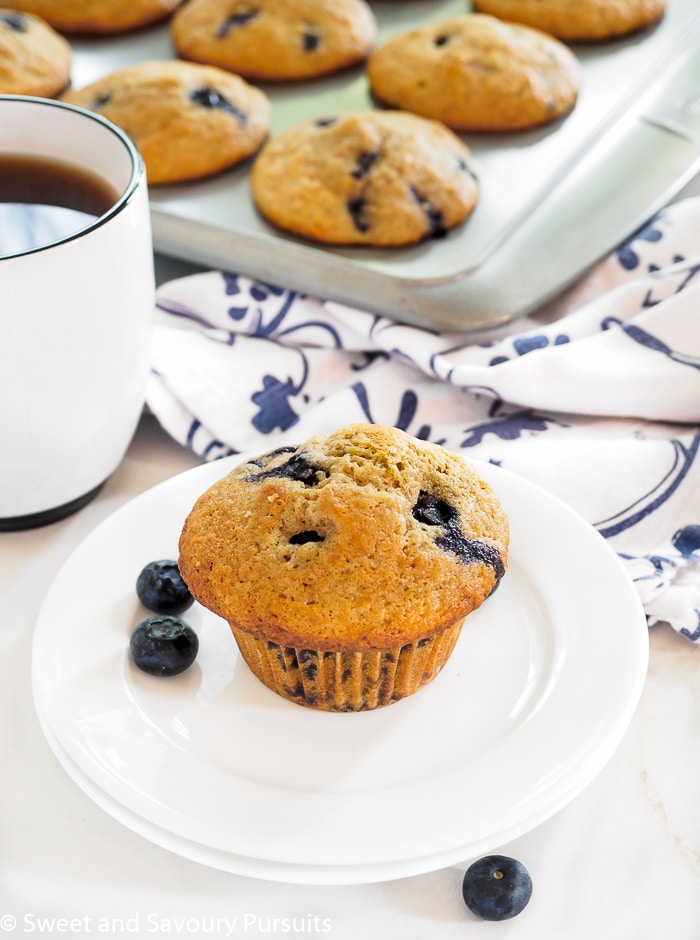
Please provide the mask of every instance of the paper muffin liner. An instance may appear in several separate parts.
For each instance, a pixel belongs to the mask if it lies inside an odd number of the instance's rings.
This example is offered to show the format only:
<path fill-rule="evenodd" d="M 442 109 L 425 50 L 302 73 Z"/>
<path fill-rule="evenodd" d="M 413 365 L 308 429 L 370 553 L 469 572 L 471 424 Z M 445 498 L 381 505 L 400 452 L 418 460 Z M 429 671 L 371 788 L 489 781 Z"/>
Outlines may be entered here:
<path fill-rule="evenodd" d="M 391 650 L 346 652 L 316 650 L 282 646 L 273 642 L 256 638 L 235 624 L 229 624 L 243 658 L 253 673 L 264 685 L 284 698 L 304 706 L 333 712 L 363 711 L 385 706 L 412 694 L 435 678 L 450 657 L 462 627 L 463 619 L 436 634 Z"/>

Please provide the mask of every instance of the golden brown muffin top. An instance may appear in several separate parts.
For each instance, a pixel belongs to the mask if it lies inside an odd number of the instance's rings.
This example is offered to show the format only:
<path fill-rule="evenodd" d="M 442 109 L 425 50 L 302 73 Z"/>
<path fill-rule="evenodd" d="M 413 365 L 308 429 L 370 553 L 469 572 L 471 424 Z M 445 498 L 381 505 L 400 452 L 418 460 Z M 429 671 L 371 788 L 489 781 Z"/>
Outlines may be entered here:
<path fill-rule="evenodd" d="M 367 0 L 216 0 L 190 0 L 177 9 L 171 22 L 171 34 L 174 46 L 181 57 L 222 67 L 252 80 L 287 81 L 310 79 L 342 70 L 361 61 L 373 47 L 377 31 L 376 18 Z"/>
<path fill-rule="evenodd" d="M 251 192 L 258 210 L 271 222 L 298 235 L 325 243 L 370 245 L 384 247 L 410 244 L 432 237 L 441 237 L 470 216 L 477 202 L 479 190 L 468 146 L 444 124 L 408 112 L 374 110 L 308 119 L 291 126 L 270 139 L 255 160 L 251 172 Z"/>
<path fill-rule="evenodd" d="M 41 17 L 62 33 L 110 34 L 127 31 L 161 21 L 171 14 L 180 0 L 91 0 L 13 0 L 12 5 L 14 9 L 32 13 Z"/>
<path fill-rule="evenodd" d="M 667 0 L 473 0 L 474 9 L 507 21 L 522 23 L 542 30 L 565 40 L 604 40 L 645 28 L 657 22 L 665 14 Z"/>
<path fill-rule="evenodd" d="M 367 76 L 375 96 L 390 106 L 405 109 L 442 122 L 457 131 L 513 131 L 547 124 L 570 111 L 577 100 L 580 82 L 580 64 L 573 52 L 553 36 L 521 24 L 503 22 L 492 15 L 466 14 L 423 26 L 392 36 L 375 50 L 367 64 Z"/>
<path fill-rule="evenodd" d="M 505 570 L 508 542 L 508 522 L 496 494 L 464 459 L 435 444 L 421 441 L 397 429 L 356 423 L 329 435 L 318 435 L 297 448 L 284 448 L 243 463 L 203 493 L 188 516 L 180 540 L 180 569 L 191 591 L 202 604 L 255 636 L 283 645 L 322 650 L 390 649 L 438 633 L 476 608 L 490 594 Z"/>
<path fill-rule="evenodd" d="M 212 175 L 233 166 L 252 155 L 266 138 L 269 128 L 271 105 L 266 94 L 240 77 L 215 67 L 173 60 L 156 60 L 135 63 L 114 71 L 79 89 L 72 89 L 62 96 L 65 101 L 96 112 L 120 127 L 133 139 L 145 162 L 149 184 L 163 184 L 195 180 Z"/>
<path fill-rule="evenodd" d="M 0 94 L 14 94 L 52 97 L 62 91 L 69 84 L 72 54 L 69 42 L 38 16 L 17 12 L 14 8 L 0 7 Z"/>

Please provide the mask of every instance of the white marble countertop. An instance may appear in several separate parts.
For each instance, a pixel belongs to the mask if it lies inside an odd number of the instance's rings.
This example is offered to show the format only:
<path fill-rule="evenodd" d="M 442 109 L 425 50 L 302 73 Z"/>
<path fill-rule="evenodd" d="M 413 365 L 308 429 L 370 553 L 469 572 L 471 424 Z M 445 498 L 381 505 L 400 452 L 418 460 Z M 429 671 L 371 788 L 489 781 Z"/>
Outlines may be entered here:
<path fill-rule="evenodd" d="M 148 937 L 153 936 L 197 937 L 330 936 L 337 940 L 400 938 L 404 940 L 511 937 L 545 940 L 659 940 L 697 940 L 700 923 L 700 812 L 698 808 L 700 699 L 700 649 L 663 626 L 652 631 L 648 679 L 636 715 L 619 749 L 593 783 L 562 811 L 530 833 L 498 849 L 526 863 L 535 884 L 531 902 L 521 916 L 497 924 L 477 920 L 466 908 L 461 898 L 462 865 L 400 880 L 341 888 L 286 885 L 229 874 L 192 862 L 146 841 L 103 811 L 73 783 L 55 758 L 39 727 L 30 688 L 33 625 L 45 592 L 69 552 L 104 518 L 138 493 L 196 464 L 198 459 L 171 440 L 150 416 L 144 416 L 125 460 L 94 501 L 75 516 L 39 530 L 0 534 L 0 595 L 3 600 L 0 667 L 0 737 L 3 799 L 0 820 L 0 932 L 8 936 Z"/>

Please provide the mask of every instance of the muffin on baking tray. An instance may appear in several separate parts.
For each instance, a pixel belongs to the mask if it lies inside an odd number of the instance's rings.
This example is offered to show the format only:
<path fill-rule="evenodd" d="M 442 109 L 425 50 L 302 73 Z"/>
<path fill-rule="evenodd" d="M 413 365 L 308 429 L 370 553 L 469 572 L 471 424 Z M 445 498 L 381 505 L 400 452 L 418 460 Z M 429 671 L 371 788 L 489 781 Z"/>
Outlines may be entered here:
<path fill-rule="evenodd" d="M 43 18 L 60 32 L 80 34 L 106 34 L 119 33 L 143 27 L 161 21 L 171 14 L 181 0 L 97 0 L 13 0 L 12 5 L 14 9 L 33 13 Z"/>
<path fill-rule="evenodd" d="M 256 152 L 268 134 L 270 119 L 270 103 L 266 94 L 243 79 L 216 67 L 170 60 L 135 63 L 113 72 L 80 89 L 70 91 L 63 95 L 64 100 L 100 114 L 127 132 L 141 152 L 146 168 L 149 185 L 188 181 L 210 176 L 236 165 Z"/>
<path fill-rule="evenodd" d="M 497 496 L 465 459 L 435 444 L 422 441 L 392 427 L 354 423 L 327 435 L 317 435 L 299 446 L 282 448 L 245 462 L 201 495 L 186 519 L 180 539 L 179 569 L 194 598 L 228 622 L 244 660 L 263 684 L 291 702 L 328 711 L 362 711 L 386 705 L 412 694 L 435 678 L 451 654 L 467 614 L 479 607 L 498 584 L 507 566 L 508 521 Z"/>
<path fill-rule="evenodd" d="M 367 60 L 366 73 L 373 95 L 383 104 L 407 110 L 442 122 L 456 131 L 512 131 L 532 128 L 552 122 L 572 110 L 578 96 L 580 83 L 580 66 L 577 58 L 562 42 L 541 31 L 481 14 L 466 14 L 394 35 L 378 47 Z"/>
<path fill-rule="evenodd" d="M 271 81 L 310 79 L 342 70 L 362 61 L 374 45 L 377 29 L 375 14 L 365 0 L 225 0 L 189 0 L 175 12 L 171 24 L 171 36 L 176 51 L 183 58 L 219 66 L 252 79 Z"/>
<path fill-rule="evenodd" d="M 318 242 L 352 245 L 401 246 L 444 235 L 471 215 L 478 198 L 478 186 L 468 146 L 443 124 L 406 112 L 376 110 L 310 119 L 291 126 L 268 141 L 255 160 L 251 172 L 251 191 L 257 208 L 272 224 Z"/>
<path fill-rule="evenodd" d="M 0 94 L 14 94 L 47 97 L 54 97 L 69 85 L 72 53 L 69 43 L 45 21 L 34 15 L 17 12 L 14 8 L 0 8 Z"/>
<path fill-rule="evenodd" d="M 510 21 L 519 22 L 542 30 L 562 39 L 576 41 L 603 40 L 625 35 L 651 26 L 663 17 L 666 7 L 666 0 L 577 0 L 473 0 L 473 9 Z"/>

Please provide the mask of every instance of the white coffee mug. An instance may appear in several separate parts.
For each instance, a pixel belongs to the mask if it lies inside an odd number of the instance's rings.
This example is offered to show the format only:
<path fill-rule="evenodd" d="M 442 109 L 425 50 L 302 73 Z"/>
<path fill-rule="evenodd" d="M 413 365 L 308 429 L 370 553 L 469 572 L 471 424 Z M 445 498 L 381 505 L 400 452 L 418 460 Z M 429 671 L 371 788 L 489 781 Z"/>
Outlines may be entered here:
<path fill-rule="evenodd" d="M 102 214 L 77 231 L 25 250 L 3 249 L 0 236 L 0 530 L 27 528 L 59 519 L 84 506 L 119 465 L 134 434 L 143 407 L 155 297 L 154 266 L 147 185 L 143 161 L 127 134 L 97 115 L 56 100 L 0 95 L 0 157 L 49 158 L 96 176 L 114 192 L 113 201 Z"/>

